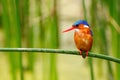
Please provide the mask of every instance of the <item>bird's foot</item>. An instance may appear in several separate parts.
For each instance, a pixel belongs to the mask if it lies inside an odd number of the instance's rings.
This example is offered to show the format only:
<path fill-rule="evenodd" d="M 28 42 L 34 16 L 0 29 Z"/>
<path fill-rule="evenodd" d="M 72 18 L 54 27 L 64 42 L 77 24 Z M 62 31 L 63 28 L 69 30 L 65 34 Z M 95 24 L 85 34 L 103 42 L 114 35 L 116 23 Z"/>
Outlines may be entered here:
<path fill-rule="evenodd" d="M 80 55 L 82 55 L 82 51 L 81 50 L 79 51 Z"/>
<path fill-rule="evenodd" d="M 88 57 L 89 51 L 84 52 L 86 53 L 86 57 L 87 55 Z"/>
<path fill-rule="evenodd" d="M 90 51 L 87 51 L 83 53 L 82 56 L 84 58 L 86 58 L 88 56 L 89 52 Z"/>
<path fill-rule="evenodd" d="M 86 54 L 85 54 L 81 52 L 83 51 L 79 50 L 80 55 L 84 58 L 86 57 Z"/>
<path fill-rule="evenodd" d="M 81 54 L 83 58 L 86 58 L 87 55 L 88 57 L 89 51 L 87 51 L 83 53 L 82 53 L 81 49 L 79 53 L 80 53 L 80 56 Z"/>
<path fill-rule="evenodd" d="M 84 57 L 81 50 L 79 52 L 82 57 L 84 58 Z"/>

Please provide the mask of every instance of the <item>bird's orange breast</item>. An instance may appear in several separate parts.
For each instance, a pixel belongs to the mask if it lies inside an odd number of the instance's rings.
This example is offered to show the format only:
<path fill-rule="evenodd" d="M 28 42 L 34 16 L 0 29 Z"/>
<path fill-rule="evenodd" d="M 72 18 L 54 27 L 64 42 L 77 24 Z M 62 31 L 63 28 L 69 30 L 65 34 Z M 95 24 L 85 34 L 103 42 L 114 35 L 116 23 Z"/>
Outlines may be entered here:
<path fill-rule="evenodd" d="M 91 49 L 93 40 L 92 37 L 90 30 L 91 29 L 83 29 L 79 30 L 76 30 L 74 36 L 74 40 L 77 48 L 82 51 L 89 51 Z"/>

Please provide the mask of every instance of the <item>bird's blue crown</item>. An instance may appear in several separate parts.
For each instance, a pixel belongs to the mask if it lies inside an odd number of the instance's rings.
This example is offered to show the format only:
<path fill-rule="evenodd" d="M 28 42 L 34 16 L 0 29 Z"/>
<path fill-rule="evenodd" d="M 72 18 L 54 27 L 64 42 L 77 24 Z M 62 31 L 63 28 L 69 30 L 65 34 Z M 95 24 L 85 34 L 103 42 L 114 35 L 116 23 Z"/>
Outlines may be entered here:
<path fill-rule="evenodd" d="M 87 25 L 89 28 L 89 23 L 88 25 L 87 21 L 83 20 L 80 20 L 76 21 L 73 25 L 73 26 L 77 26 L 81 24 Z M 90 30 L 90 33 L 93 37 L 93 33 L 92 30 Z"/>
<path fill-rule="evenodd" d="M 83 20 L 79 20 L 77 21 L 72 25 L 75 26 L 82 24 L 89 26 L 90 25 L 86 22 L 88 21 Z"/>

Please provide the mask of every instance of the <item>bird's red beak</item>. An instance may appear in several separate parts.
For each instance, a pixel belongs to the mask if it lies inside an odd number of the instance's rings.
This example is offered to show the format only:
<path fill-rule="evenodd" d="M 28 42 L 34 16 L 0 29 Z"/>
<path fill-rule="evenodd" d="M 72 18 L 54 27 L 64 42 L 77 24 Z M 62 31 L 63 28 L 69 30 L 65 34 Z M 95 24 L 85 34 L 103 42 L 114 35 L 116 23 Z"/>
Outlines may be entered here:
<path fill-rule="evenodd" d="M 72 27 L 70 28 L 69 28 L 63 31 L 63 32 L 67 32 L 76 28 Z"/>

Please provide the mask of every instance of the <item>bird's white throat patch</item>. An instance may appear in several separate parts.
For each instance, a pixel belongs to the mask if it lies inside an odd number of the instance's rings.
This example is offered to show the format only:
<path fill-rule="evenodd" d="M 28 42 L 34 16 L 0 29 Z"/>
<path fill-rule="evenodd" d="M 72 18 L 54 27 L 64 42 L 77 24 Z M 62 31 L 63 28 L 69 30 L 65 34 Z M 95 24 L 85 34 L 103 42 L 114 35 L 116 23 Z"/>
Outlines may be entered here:
<path fill-rule="evenodd" d="M 85 25 L 84 26 L 85 28 L 89 28 L 89 26 Z"/>
<path fill-rule="evenodd" d="M 81 31 L 79 29 L 75 29 L 76 33 L 77 32 Z"/>

